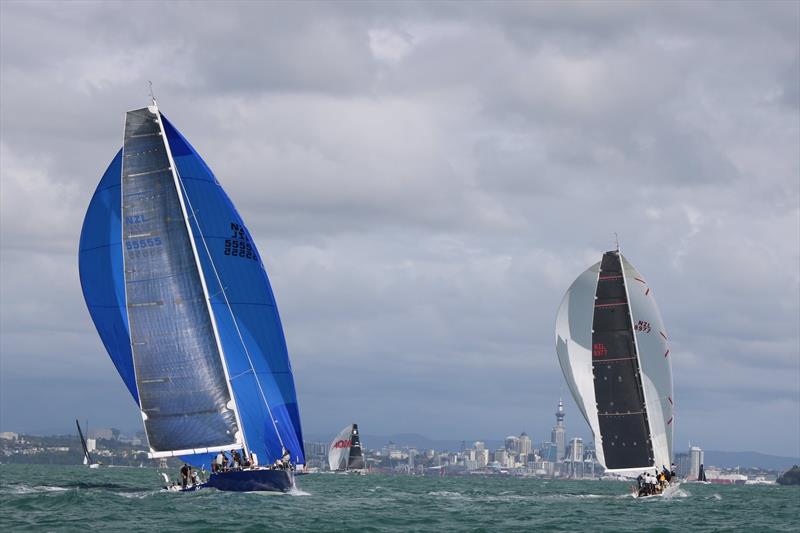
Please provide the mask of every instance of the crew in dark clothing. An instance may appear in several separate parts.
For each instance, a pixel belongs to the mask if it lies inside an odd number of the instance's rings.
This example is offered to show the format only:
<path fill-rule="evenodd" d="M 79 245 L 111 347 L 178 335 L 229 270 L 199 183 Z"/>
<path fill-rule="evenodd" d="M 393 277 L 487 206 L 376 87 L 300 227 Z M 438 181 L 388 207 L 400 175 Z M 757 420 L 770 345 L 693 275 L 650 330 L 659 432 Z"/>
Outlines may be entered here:
<path fill-rule="evenodd" d="M 181 485 L 183 489 L 186 489 L 190 479 L 191 471 L 191 467 L 185 463 L 180 470 L 181 478 Z"/>
<path fill-rule="evenodd" d="M 232 459 L 232 468 L 236 469 L 240 469 L 242 465 L 241 456 L 237 450 L 233 450 L 231 451 Z"/>

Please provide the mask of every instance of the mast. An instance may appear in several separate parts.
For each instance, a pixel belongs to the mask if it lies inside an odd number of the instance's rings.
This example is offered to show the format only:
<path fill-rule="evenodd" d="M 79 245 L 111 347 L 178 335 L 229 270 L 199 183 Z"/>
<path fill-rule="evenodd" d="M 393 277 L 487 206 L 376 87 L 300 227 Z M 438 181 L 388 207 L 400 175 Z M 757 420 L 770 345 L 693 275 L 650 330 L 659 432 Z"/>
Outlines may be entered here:
<path fill-rule="evenodd" d="M 245 454 L 249 457 L 249 449 L 232 385 L 214 312 L 212 308 L 208 289 L 191 227 L 177 170 L 164 128 L 160 113 L 155 98 L 152 94 L 152 83 L 151 86 L 152 105 L 149 110 L 156 116 L 168 159 L 173 180 L 190 243 L 196 267 L 198 271 L 207 310 L 209 314 L 212 328 L 218 352 L 221 362 L 230 399 L 227 407 L 234 412 L 239 434 L 234 436 L 236 440 L 242 444 Z"/>

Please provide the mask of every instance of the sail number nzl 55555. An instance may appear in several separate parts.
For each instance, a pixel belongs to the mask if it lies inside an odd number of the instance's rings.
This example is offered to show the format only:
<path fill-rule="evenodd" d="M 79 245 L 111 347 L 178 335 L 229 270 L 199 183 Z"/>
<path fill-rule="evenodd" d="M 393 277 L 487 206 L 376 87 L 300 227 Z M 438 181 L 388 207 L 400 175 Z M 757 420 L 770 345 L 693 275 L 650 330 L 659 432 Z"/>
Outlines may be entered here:
<path fill-rule="evenodd" d="M 161 246 L 162 242 L 160 237 L 152 237 L 154 238 L 130 239 L 126 241 L 126 250 L 134 250 L 143 249 L 156 246 Z"/>

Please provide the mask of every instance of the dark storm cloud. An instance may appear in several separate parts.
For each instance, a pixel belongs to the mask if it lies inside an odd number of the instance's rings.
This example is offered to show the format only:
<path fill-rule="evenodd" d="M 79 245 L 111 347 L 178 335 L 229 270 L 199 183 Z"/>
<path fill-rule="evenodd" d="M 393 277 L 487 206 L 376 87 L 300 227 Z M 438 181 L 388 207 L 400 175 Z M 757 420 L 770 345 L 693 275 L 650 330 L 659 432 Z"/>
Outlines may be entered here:
<path fill-rule="evenodd" d="M 798 454 L 800 250 L 800 157 L 798 153 L 798 5 L 794 3 L 617 2 L 401 3 L 37 3 L 0 3 L 2 220 L 1 399 L 3 429 L 53 427 L 86 410 L 95 425 L 137 426 L 139 419 L 103 351 L 81 299 L 75 258 L 82 217 L 97 181 L 120 144 L 123 111 L 147 104 L 147 80 L 153 80 L 162 109 L 204 156 L 247 220 L 267 264 L 284 322 L 308 433 L 333 432 L 352 418 L 374 433 L 418 431 L 436 438 L 498 437 L 525 429 L 538 441 L 546 438 L 557 396 L 567 395 L 553 349 L 553 316 L 568 285 L 621 235 L 623 250 L 651 283 L 671 338 L 678 410 L 676 448 L 691 440 L 710 447 Z M 32 401 L 45 393 L 64 409 L 45 411 Z M 588 433 L 572 406 L 569 431 Z M 764 433 L 776 436 L 765 450 Z"/>

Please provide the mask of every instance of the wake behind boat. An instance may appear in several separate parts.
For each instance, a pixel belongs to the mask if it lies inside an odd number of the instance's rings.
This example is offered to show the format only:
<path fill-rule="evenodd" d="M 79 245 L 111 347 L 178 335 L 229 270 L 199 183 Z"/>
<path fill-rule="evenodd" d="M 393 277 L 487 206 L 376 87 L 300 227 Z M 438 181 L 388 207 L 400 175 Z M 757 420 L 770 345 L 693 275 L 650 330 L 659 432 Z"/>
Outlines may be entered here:
<path fill-rule="evenodd" d="M 221 451 L 236 451 L 249 461 L 251 466 L 215 471 L 205 485 L 224 490 L 287 491 L 293 484 L 292 470 L 305 465 L 305 454 L 293 376 L 277 307 L 264 266 L 249 230 L 212 172 L 192 146 L 162 114 L 153 97 L 151 106 L 126 113 L 123 145 L 104 174 L 88 208 L 81 233 L 79 261 L 81 283 L 86 303 L 103 343 L 141 413 L 151 458 L 179 457 L 194 468 L 209 465 Z M 257 465 L 289 462 L 288 468 L 274 469 Z"/>
<path fill-rule="evenodd" d="M 638 479 L 636 496 L 661 495 L 666 485 L 656 479 L 663 475 L 667 484 L 674 478 L 672 464 L 673 418 L 673 395 L 671 361 L 666 332 L 651 290 L 644 278 L 617 249 L 604 254 L 601 261 L 593 265 L 577 278 L 565 295 L 558 312 L 556 323 L 556 351 L 568 386 L 582 414 L 591 427 L 597 446 L 597 460 L 609 473 Z"/>

